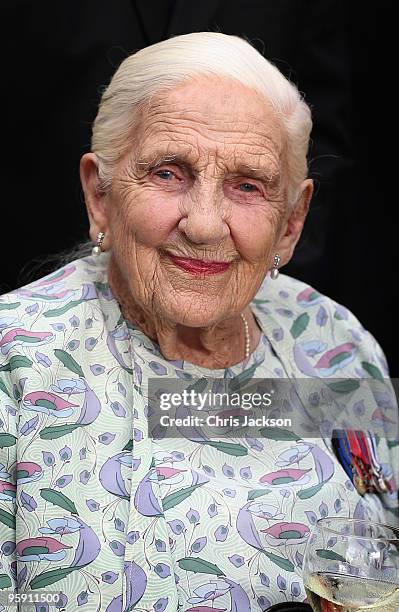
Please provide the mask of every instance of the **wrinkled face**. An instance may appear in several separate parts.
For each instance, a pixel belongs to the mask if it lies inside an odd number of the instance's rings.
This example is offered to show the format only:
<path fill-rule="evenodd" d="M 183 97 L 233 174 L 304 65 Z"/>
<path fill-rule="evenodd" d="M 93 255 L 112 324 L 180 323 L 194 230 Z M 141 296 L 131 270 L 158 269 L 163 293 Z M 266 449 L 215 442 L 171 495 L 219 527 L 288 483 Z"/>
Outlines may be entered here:
<path fill-rule="evenodd" d="M 280 124 L 273 111 L 261 96 L 252 90 L 227 79 L 201 76 L 153 98 L 141 117 L 134 135 L 134 145 L 118 166 L 106 203 L 107 217 L 113 258 L 135 300 L 142 308 L 170 321 L 195 327 L 211 325 L 239 312 L 250 302 L 270 268 L 287 220 L 286 183 L 284 164 L 284 138 Z"/>

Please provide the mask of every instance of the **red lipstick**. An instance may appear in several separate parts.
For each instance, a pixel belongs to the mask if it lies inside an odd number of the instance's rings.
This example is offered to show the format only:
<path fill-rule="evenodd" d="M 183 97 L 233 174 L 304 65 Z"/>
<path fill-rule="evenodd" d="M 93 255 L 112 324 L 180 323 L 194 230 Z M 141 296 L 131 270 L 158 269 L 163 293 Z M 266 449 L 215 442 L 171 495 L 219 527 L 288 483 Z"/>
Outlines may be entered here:
<path fill-rule="evenodd" d="M 192 274 L 197 275 L 208 275 L 221 273 L 228 269 L 230 262 L 217 262 L 173 256 L 174 255 L 169 255 L 169 256 L 173 263 L 182 269 Z"/>

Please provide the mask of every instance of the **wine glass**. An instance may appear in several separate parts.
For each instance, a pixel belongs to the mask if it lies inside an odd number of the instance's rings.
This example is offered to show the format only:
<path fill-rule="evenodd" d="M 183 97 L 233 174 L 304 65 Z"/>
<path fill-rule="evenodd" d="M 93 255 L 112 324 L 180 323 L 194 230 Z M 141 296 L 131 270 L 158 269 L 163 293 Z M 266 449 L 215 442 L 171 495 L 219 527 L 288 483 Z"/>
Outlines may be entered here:
<path fill-rule="evenodd" d="M 399 529 L 386 525 L 353 518 L 337 517 L 325 517 L 317 521 L 308 540 L 303 562 L 303 580 L 309 603 L 315 612 L 352 612 L 363 610 L 391 612 L 399 609 Z"/>

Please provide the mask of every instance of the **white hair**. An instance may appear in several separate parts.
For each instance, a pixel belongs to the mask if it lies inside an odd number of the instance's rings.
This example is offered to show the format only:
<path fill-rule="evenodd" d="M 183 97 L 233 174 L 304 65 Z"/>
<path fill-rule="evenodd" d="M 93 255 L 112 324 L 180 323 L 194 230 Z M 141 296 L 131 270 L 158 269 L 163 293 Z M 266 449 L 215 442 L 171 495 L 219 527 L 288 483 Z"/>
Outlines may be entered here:
<path fill-rule="evenodd" d="M 312 123 L 310 109 L 295 86 L 271 63 L 248 42 L 240 37 L 216 32 L 197 32 L 173 37 L 142 49 L 131 55 L 122 62 L 102 96 L 97 115 L 93 125 L 92 148 L 99 161 L 100 189 L 106 191 L 110 187 L 115 165 L 134 143 L 135 117 L 144 104 L 163 89 L 173 87 L 200 74 L 216 75 L 233 78 L 244 85 L 259 91 L 272 106 L 281 121 L 286 137 L 287 196 L 289 205 L 294 206 L 299 195 L 298 188 L 307 175 L 307 154 Z"/>

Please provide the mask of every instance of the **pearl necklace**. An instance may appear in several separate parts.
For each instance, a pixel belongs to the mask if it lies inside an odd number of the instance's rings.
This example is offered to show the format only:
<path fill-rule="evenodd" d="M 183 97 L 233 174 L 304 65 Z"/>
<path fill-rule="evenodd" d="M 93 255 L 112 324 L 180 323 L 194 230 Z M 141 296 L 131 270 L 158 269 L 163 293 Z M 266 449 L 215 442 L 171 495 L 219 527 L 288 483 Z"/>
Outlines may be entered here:
<path fill-rule="evenodd" d="M 244 326 L 245 338 L 245 358 L 246 360 L 249 356 L 250 352 L 250 339 L 248 323 L 246 318 L 243 313 L 241 313 L 241 317 L 243 321 Z"/>

